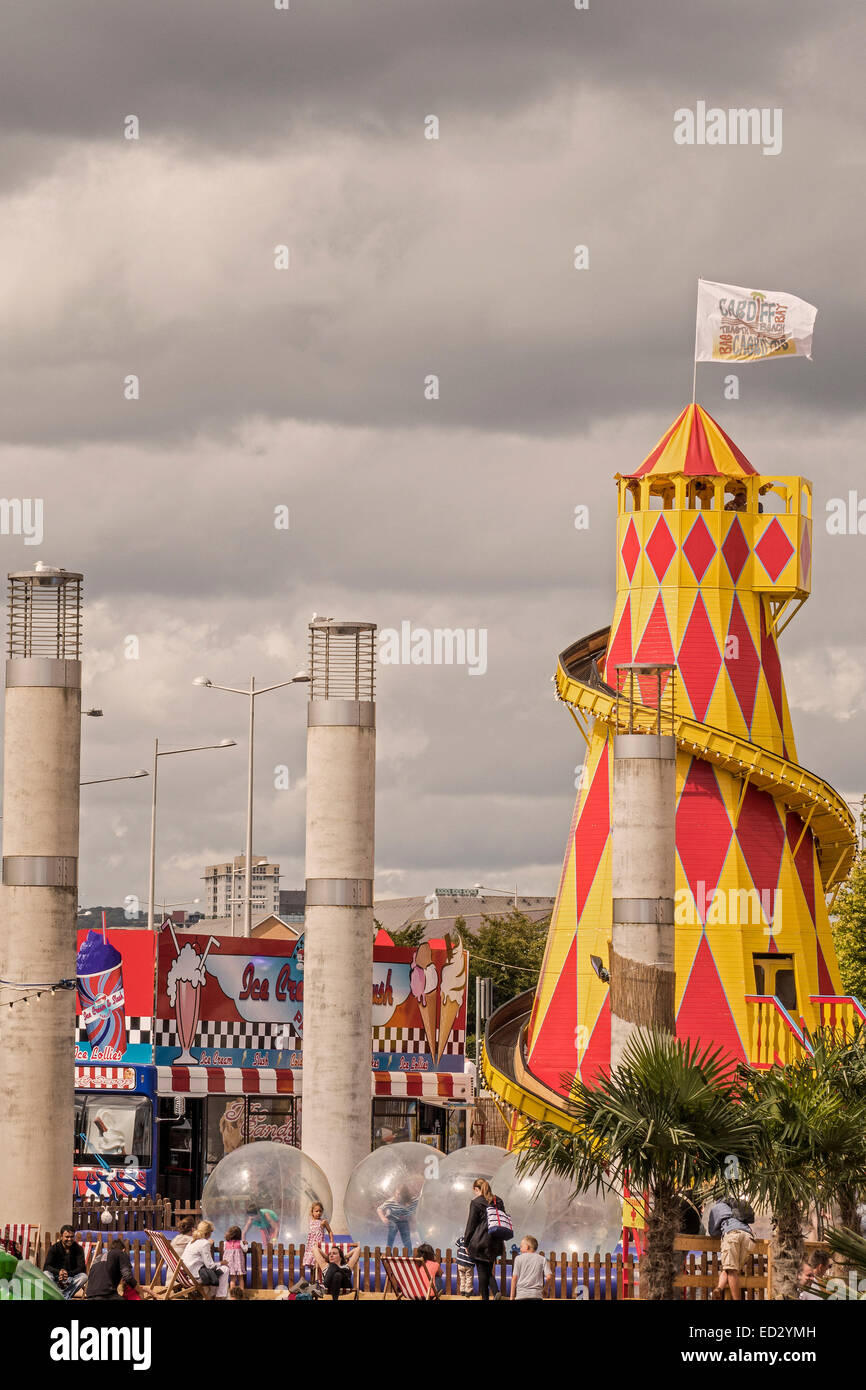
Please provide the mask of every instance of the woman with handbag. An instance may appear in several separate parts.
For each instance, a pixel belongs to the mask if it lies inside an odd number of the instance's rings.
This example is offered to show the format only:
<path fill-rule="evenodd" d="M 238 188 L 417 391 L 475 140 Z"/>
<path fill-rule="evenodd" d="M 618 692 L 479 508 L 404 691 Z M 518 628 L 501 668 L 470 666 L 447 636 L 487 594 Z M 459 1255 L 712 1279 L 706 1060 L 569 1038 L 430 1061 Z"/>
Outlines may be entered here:
<path fill-rule="evenodd" d="M 469 1214 L 464 1236 L 467 1250 L 474 1262 L 478 1273 L 479 1290 L 482 1301 L 489 1301 L 491 1290 L 495 1300 L 501 1298 L 494 1272 L 495 1262 L 504 1252 L 504 1235 L 499 1233 L 510 1224 L 501 1199 L 495 1195 L 486 1179 L 477 1179 L 473 1185 L 474 1197 L 470 1205 Z"/>
<path fill-rule="evenodd" d="M 182 1252 L 181 1259 L 199 1283 L 216 1288 L 215 1298 L 220 1299 L 228 1298 L 229 1271 L 225 1264 L 216 1264 L 213 1257 L 212 1240 L 213 1224 L 203 1220 L 195 1228 L 191 1241 Z"/>

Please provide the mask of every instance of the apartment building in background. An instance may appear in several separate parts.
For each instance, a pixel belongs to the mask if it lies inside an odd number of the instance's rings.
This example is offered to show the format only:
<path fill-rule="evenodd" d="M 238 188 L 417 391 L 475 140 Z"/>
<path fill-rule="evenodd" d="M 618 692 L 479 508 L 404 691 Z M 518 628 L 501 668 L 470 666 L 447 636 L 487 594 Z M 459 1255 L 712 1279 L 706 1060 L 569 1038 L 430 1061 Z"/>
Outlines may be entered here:
<path fill-rule="evenodd" d="M 204 873 L 204 912 L 207 919 L 242 917 L 245 898 L 245 855 L 238 855 L 230 862 L 207 866 Z M 280 865 L 269 862 L 266 856 L 254 857 L 252 872 L 252 910 L 254 914 L 280 914 Z"/>

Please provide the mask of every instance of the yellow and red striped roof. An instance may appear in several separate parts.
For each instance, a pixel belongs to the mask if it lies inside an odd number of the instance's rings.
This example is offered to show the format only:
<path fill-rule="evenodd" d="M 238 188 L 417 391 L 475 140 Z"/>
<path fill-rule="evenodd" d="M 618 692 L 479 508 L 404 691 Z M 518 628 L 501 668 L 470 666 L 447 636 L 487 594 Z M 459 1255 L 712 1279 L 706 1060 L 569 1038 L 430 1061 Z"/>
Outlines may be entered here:
<path fill-rule="evenodd" d="M 684 409 L 640 466 L 633 472 L 621 476 L 635 478 L 651 475 L 723 476 L 740 478 L 755 475 L 757 471 L 716 421 L 699 405 L 691 403 Z"/>

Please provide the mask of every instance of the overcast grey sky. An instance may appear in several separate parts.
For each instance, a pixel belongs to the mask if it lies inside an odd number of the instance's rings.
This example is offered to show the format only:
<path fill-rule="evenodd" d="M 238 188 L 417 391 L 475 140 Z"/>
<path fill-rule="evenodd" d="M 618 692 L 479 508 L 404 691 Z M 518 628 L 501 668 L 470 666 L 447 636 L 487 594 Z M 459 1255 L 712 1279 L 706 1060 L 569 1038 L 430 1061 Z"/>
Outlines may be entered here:
<path fill-rule="evenodd" d="M 761 471 L 802 472 L 816 483 L 813 597 L 781 640 L 801 759 L 850 795 L 863 790 L 865 537 L 825 534 L 826 499 L 866 491 L 863 463 L 863 18 L 849 3 L 590 0 L 589 12 L 561 0 L 293 0 L 287 13 L 266 0 L 31 0 L 6 12 L 0 49 L 0 255 L 2 496 L 44 498 L 44 544 L 0 536 L 6 571 L 44 560 L 86 573 L 85 698 L 106 714 L 84 724 L 83 776 L 98 778 L 148 765 L 155 734 L 166 746 L 236 736 L 239 747 L 161 764 L 159 898 L 195 898 L 203 865 L 242 850 L 245 805 L 244 702 L 191 686 L 197 673 L 230 684 L 284 680 L 302 665 L 312 611 L 396 625 L 486 627 L 490 658 L 483 678 L 449 667 L 383 667 L 380 674 L 377 892 L 400 894 L 478 882 L 555 892 L 581 746 L 549 683 L 558 650 L 609 620 L 613 606 L 614 472 L 637 465 L 689 398 L 696 277 L 788 290 L 818 305 L 814 360 L 742 367 L 738 402 L 722 399 L 724 367 L 699 367 L 698 396 Z M 288 689 L 258 702 L 256 850 L 282 862 L 284 887 L 303 883 L 304 692 Z M 83 791 L 81 898 L 87 903 L 145 894 L 150 784 L 143 779 Z M 673 111 L 696 104 L 782 108 L 783 150 L 676 146 Z M 274 790 L 274 766 L 289 765 L 291 789 Z M 590 507 L 590 530 L 573 529 L 575 505 Z M 276 505 L 291 508 L 290 531 L 274 530 Z M 290 247 L 290 270 L 274 269 L 274 246 Z M 140 400 L 123 399 L 126 375 L 140 377 Z M 572 268 L 577 243 L 589 246 L 589 270 Z M 440 399 L 424 400 L 424 378 L 439 376 Z M 129 114 L 141 122 L 138 141 L 122 138 Z M 439 140 L 424 139 L 427 116 L 439 117 Z M 126 637 L 138 637 L 140 657 L 126 659 Z"/>

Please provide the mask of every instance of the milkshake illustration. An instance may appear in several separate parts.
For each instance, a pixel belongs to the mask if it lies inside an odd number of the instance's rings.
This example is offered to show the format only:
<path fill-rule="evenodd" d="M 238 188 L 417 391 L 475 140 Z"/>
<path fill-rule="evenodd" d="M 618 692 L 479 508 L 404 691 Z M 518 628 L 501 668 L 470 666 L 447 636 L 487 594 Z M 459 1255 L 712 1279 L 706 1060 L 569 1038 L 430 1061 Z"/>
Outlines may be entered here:
<path fill-rule="evenodd" d="M 433 960 L 432 951 L 428 942 L 422 942 L 415 951 L 410 972 L 410 989 L 417 1002 L 429 1047 L 430 1053 L 436 1058 L 437 1009 L 438 1005 L 437 992 L 439 981 L 438 971 Z"/>
<path fill-rule="evenodd" d="M 195 1039 L 199 1019 L 201 990 L 206 982 L 205 960 L 211 945 L 219 945 L 215 938 L 211 937 L 203 955 L 199 955 L 192 942 L 187 942 L 180 949 L 168 972 L 166 987 L 170 1005 L 174 1007 L 178 1034 L 182 1051 L 174 1061 L 178 1064 L 194 1064 L 197 1060 L 189 1051 Z"/>
<path fill-rule="evenodd" d="M 460 943 L 455 944 L 447 937 L 449 954 L 441 973 L 440 999 L 441 999 L 436 1058 L 437 1064 L 444 1052 L 453 1026 L 464 1000 L 467 980 L 467 953 Z"/>
<path fill-rule="evenodd" d="M 103 1061 L 119 1061 L 127 1047 L 122 959 L 120 952 L 106 940 L 97 929 L 89 931 L 77 954 L 76 963 L 76 983 L 83 1021 L 94 1058 Z"/>

